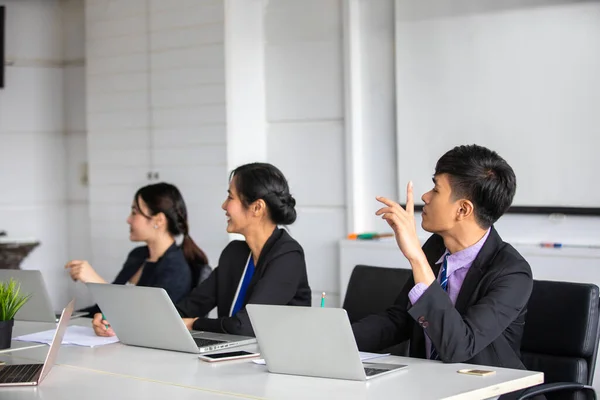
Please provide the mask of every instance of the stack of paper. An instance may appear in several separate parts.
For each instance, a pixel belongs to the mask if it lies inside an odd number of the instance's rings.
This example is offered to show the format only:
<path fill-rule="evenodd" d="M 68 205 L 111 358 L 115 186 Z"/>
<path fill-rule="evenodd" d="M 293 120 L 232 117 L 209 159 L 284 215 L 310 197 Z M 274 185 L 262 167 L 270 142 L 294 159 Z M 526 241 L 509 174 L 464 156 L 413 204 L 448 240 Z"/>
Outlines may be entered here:
<path fill-rule="evenodd" d="M 66 331 L 62 341 L 62 345 L 75 345 L 89 347 L 101 346 L 118 342 L 119 340 L 116 336 L 110 337 L 105 337 L 97 336 L 92 327 L 74 326 L 69 326 Z M 14 338 L 14 340 L 47 344 L 51 344 L 56 330 L 49 330 L 26 335 L 24 335 Z"/>

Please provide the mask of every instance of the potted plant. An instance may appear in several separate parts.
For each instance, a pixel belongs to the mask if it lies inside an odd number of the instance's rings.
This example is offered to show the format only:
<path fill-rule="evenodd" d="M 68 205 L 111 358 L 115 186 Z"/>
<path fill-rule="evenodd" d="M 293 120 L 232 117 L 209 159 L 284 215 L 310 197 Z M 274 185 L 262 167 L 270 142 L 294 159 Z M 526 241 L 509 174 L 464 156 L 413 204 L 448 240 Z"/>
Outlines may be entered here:
<path fill-rule="evenodd" d="M 0 349 L 4 349 L 9 348 L 11 344 L 12 332 L 14 321 L 14 316 L 24 304 L 28 301 L 31 296 L 22 294 L 20 290 L 20 284 L 11 278 L 8 282 L 0 282 Z"/>

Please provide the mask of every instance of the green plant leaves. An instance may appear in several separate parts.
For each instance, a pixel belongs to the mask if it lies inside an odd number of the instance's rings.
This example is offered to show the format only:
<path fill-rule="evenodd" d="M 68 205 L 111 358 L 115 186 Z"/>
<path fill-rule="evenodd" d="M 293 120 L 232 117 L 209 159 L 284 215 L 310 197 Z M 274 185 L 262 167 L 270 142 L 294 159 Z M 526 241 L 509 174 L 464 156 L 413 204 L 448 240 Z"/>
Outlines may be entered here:
<path fill-rule="evenodd" d="M 21 294 L 20 285 L 18 282 L 11 278 L 8 282 L 0 282 L 0 321 L 5 321 L 12 320 L 20 308 L 28 301 L 32 294 L 26 294 L 28 295 Z"/>

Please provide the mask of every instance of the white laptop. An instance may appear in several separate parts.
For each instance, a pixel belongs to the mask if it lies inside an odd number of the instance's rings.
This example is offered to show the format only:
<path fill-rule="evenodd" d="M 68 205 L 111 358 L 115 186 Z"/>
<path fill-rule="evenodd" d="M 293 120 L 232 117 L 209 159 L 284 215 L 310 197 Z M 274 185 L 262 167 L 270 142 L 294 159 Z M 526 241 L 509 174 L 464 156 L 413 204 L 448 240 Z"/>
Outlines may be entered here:
<path fill-rule="evenodd" d="M 256 343 L 256 339 L 252 337 L 197 331 L 190 332 L 186 327 L 172 302 L 164 289 L 160 288 L 121 285 L 88 283 L 87 285 L 100 308 L 121 342 L 125 344 L 144 347 L 193 353 L 201 353 L 233 347 Z"/>
<path fill-rule="evenodd" d="M 63 311 L 59 320 L 58 325 L 45 360 L 43 364 L 0 364 L 0 387 L 11 386 L 38 386 L 46 376 L 54 365 L 63 337 L 70 320 L 74 307 L 75 300 L 73 298 Z"/>
<path fill-rule="evenodd" d="M 12 278 L 20 284 L 21 293 L 26 294 L 31 294 L 31 297 L 16 314 L 14 319 L 24 321 L 49 322 L 58 322 L 61 313 L 54 312 L 41 271 L 37 270 L 16 270 L 0 269 L 0 281 L 8 281 Z M 71 317 L 71 319 L 84 315 L 87 313 L 75 312 Z"/>
<path fill-rule="evenodd" d="M 296 375 L 364 381 L 389 373 L 405 369 L 407 365 L 378 363 L 362 363 L 346 311 L 342 309 L 330 308 L 282 306 L 250 304 L 246 306 L 259 346 L 261 354 L 264 358 L 269 372 Z"/>

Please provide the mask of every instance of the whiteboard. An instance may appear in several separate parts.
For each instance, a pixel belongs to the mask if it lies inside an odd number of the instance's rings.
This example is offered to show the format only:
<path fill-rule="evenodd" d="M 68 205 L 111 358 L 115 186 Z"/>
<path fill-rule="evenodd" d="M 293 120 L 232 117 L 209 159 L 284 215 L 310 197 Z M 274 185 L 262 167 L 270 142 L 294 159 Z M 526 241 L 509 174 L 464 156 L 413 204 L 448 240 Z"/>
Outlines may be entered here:
<path fill-rule="evenodd" d="M 578 1 L 418 0 L 396 0 L 396 63 L 398 168 L 399 186 L 403 200 L 407 181 L 414 180 L 416 195 L 431 189 L 431 179 L 437 159 L 454 145 L 475 143 L 496 150 L 514 168 L 517 178 L 517 191 L 513 206 L 566 207 L 600 207 L 600 175 L 596 171 L 599 164 L 600 138 L 600 1 Z"/>

